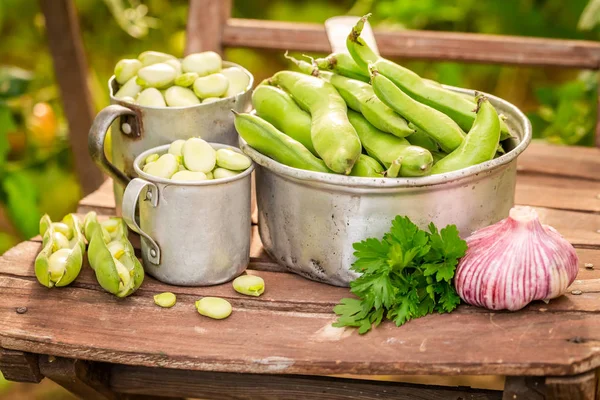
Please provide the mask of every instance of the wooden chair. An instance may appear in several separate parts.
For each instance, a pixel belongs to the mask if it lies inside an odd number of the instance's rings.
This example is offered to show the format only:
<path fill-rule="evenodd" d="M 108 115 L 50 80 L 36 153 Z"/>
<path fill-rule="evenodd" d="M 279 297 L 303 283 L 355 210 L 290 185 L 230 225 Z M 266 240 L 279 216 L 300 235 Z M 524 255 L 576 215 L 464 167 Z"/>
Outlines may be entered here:
<path fill-rule="evenodd" d="M 412 30 L 398 31 L 376 30 L 375 35 L 382 55 L 407 58 L 530 66 L 543 66 L 600 70 L 600 43 L 585 41 L 532 38 L 464 33 L 438 32 Z M 39 0 L 45 16 L 48 40 L 54 61 L 56 77 L 60 87 L 65 112 L 69 124 L 71 145 L 84 194 L 88 194 L 98 188 L 104 179 L 101 172 L 93 163 L 87 152 L 87 135 L 95 115 L 87 79 L 88 66 L 85 58 L 77 15 L 73 0 Z M 221 52 L 226 46 L 299 51 L 330 52 L 330 46 L 323 24 L 304 24 L 274 21 L 231 18 L 231 0 L 190 0 L 187 29 L 186 53 L 210 50 Z M 600 120 L 596 125 L 596 145 L 600 147 Z"/>

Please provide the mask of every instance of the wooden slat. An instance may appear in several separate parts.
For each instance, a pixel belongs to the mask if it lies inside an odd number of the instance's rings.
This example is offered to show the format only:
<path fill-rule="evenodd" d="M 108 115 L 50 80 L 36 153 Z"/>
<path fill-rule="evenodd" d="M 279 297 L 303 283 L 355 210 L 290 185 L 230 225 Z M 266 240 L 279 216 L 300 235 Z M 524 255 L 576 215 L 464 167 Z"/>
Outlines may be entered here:
<path fill-rule="evenodd" d="M 107 179 L 100 187 L 99 189 L 88 195 L 79 201 L 77 211 L 80 214 L 86 214 L 87 212 L 94 211 L 99 215 L 115 215 L 115 200 L 113 190 L 113 183 L 112 179 Z"/>
<path fill-rule="evenodd" d="M 463 388 L 418 385 L 323 377 L 232 374 L 137 367 L 119 365 L 112 368 L 110 385 L 114 390 L 121 393 L 153 393 L 166 396 L 172 394 L 184 397 L 191 397 L 209 400 L 215 399 L 224 400 L 252 400 L 256 399 L 287 400 L 321 399 L 326 400 L 371 399 L 422 400 L 454 400 L 458 399 L 481 400 L 501 399 L 501 392 L 488 390 L 478 390 Z"/>
<path fill-rule="evenodd" d="M 47 291 L 36 282 L 19 278 L 1 277 L 0 282 L 0 339 L 5 348 L 64 357 L 130 365 L 224 372 L 320 375 L 341 374 L 429 374 L 442 375 L 465 374 L 568 375 L 586 372 L 600 365 L 600 349 L 595 338 L 584 340 L 576 335 L 581 332 L 595 332 L 600 330 L 600 319 L 583 312 L 544 313 L 527 311 L 516 313 L 454 313 L 429 316 L 412 321 L 399 329 L 390 323 L 384 323 L 366 337 L 358 336 L 354 330 L 332 328 L 333 315 L 323 313 L 285 312 L 237 307 L 228 319 L 219 321 L 201 317 L 194 309 L 195 296 L 180 296 L 178 303 L 171 309 L 162 309 L 153 304 L 151 295 L 136 295 L 120 300 L 99 291 L 74 288 Z M 16 314 L 13 308 L 24 303 L 30 305 L 26 314 Z M 60 309 L 60 319 L 52 310 Z"/>
<path fill-rule="evenodd" d="M 12 381 L 32 383 L 38 383 L 43 379 L 43 375 L 40 372 L 38 364 L 38 356 L 33 354 L 4 349 L 0 347 L 0 371 L 5 378 Z"/>
<path fill-rule="evenodd" d="M 450 60 L 474 62 L 595 69 L 600 68 L 600 46 L 597 42 L 522 37 L 481 34 L 403 30 L 392 31 L 376 30 L 375 37 L 383 55 L 410 58 L 437 60 Z M 243 47 L 322 52 L 329 52 L 331 48 L 323 24 L 304 24 L 265 20 L 229 19 L 224 29 L 223 38 L 224 45 L 232 47 Z"/>
<path fill-rule="evenodd" d="M 186 36 L 186 43 L 185 54 L 211 50 L 222 54 L 222 34 L 225 21 L 229 18 L 231 10 L 231 0 L 190 0 Z"/>
<path fill-rule="evenodd" d="M 593 180 L 600 181 L 600 149 L 596 148 L 589 148 L 573 146 L 560 146 L 539 142 L 534 142 L 518 157 L 518 172 L 539 173 L 555 176 L 560 176 Z"/>
<path fill-rule="evenodd" d="M 156 293 L 170 291 L 178 295 L 199 298 L 205 296 L 215 296 L 225 298 L 236 305 L 248 308 L 261 308 L 276 311 L 302 310 L 306 312 L 323 313 L 330 313 L 341 298 L 349 296 L 348 289 L 330 286 L 311 281 L 294 274 L 277 272 L 268 269 L 258 270 L 253 261 L 249 266 L 248 273 L 261 276 L 266 281 L 266 292 L 259 298 L 243 296 L 234 291 L 229 283 L 207 287 L 176 287 L 159 282 L 148 275 L 137 293 L 150 296 Z M 600 304 L 597 300 L 597 294 L 600 290 L 600 250 L 578 249 L 579 263 L 579 272 L 576 280 L 564 296 L 549 303 L 535 302 L 530 305 L 531 310 L 542 312 L 578 311 L 600 312 Z M 5 253 L 0 259 L 0 275 L 12 276 L 34 281 L 33 260 L 41 245 L 36 242 L 24 242 Z M 86 261 L 85 261 L 82 272 L 71 287 L 92 290 L 102 291 Z M 466 313 L 486 312 L 485 310 L 464 306 L 458 311 Z M 582 290 L 581 295 L 572 295 L 571 290 Z M 585 265 L 592 265 L 594 269 L 588 269 Z"/>
<path fill-rule="evenodd" d="M 600 181 L 594 181 L 575 178 L 570 178 L 539 174 L 520 173 L 518 177 L 515 196 L 515 203 L 522 205 L 538 206 L 542 207 L 565 210 L 592 212 L 600 212 Z"/>
<path fill-rule="evenodd" d="M 88 84 L 88 67 L 85 57 L 77 13 L 73 0 L 40 0 L 40 5 L 45 17 L 45 23 L 48 42 L 53 59 L 55 73 L 60 89 L 64 110 L 69 126 L 69 138 L 75 162 L 75 167 L 84 195 L 93 192 L 103 183 L 104 177 L 99 169 L 95 166 L 88 152 L 88 133 L 95 115 L 92 99 Z"/>

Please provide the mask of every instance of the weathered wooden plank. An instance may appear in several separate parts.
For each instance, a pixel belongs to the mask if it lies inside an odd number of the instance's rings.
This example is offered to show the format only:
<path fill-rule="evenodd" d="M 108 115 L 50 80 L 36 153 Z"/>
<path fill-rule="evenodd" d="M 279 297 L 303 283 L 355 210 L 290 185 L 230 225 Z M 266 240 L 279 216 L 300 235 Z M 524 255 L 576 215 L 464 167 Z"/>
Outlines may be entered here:
<path fill-rule="evenodd" d="M 225 22 L 229 17 L 231 12 L 231 0 L 190 0 L 189 5 L 186 36 L 186 43 L 185 54 L 209 50 L 222 53 L 222 33 Z"/>
<path fill-rule="evenodd" d="M 43 375 L 40 372 L 38 364 L 38 356 L 33 354 L 4 349 L 0 347 L 0 370 L 3 376 L 8 380 L 19 382 L 38 383 L 43 379 Z"/>
<path fill-rule="evenodd" d="M 265 269 L 258 271 L 252 262 L 247 273 L 261 276 L 266 282 L 266 292 L 259 298 L 243 296 L 234 291 L 229 283 L 207 287 L 176 287 L 159 282 L 148 275 L 137 294 L 148 297 L 160 292 L 170 291 L 179 296 L 192 296 L 197 299 L 204 296 L 214 296 L 226 298 L 235 305 L 240 307 L 278 311 L 293 311 L 330 313 L 340 299 L 349 295 L 347 289 L 325 285 L 305 279 L 294 274 L 276 272 Z M 548 304 L 536 302 L 528 306 L 529 310 L 543 312 L 579 311 L 594 312 L 600 311 L 600 303 L 596 300 L 600 289 L 600 250 L 578 249 L 580 267 L 577 279 L 569 289 L 566 295 L 552 301 Z M 34 242 L 24 242 L 7 252 L 0 260 L 0 276 L 15 276 L 34 281 L 33 260 L 41 244 Z M 103 293 L 86 261 L 80 275 L 70 287 L 99 291 Z M 483 313 L 487 311 L 473 307 L 463 306 L 456 312 L 467 313 Z M 572 290 L 580 290 L 581 294 L 571 294 Z M 42 292 L 47 289 L 39 287 Z M 28 303 L 20 306 L 27 307 Z"/>
<path fill-rule="evenodd" d="M 574 68 L 598 69 L 600 65 L 600 45 L 595 42 L 522 37 L 481 34 L 425 31 L 419 30 L 375 30 L 375 37 L 383 55 L 407 58 L 438 60 L 544 66 L 554 66 Z M 232 47 L 246 47 L 284 50 L 291 49 L 300 51 L 330 52 L 331 48 L 323 24 L 304 24 L 276 21 L 241 19 L 229 19 L 223 31 L 223 44 Z"/>
<path fill-rule="evenodd" d="M 593 180 L 600 181 L 600 149 L 572 146 L 563 146 L 563 147 L 542 142 L 535 142 L 530 145 L 525 152 L 520 155 L 518 159 L 518 171 L 547 174 L 554 176 L 561 176 Z"/>
<path fill-rule="evenodd" d="M 82 214 L 86 214 L 87 212 L 94 211 L 99 215 L 115 215 L 115 200 L 113 190 L 113 183 L 112 179 L 107 179 L 97 190 L 81 199 L 78 204 L 77 213 Z"/>
<path fill-rule="evenodd" d="M 95 115 L 93 104 L 87 80 L 88 74 L 88 67 L 85 57 L 78 19 L 74 1 L 70 0 L 40 0 L 40 5 L 45 17 L 45 24 L 49 46 L 52 54 L 56 78 L 59 84 L 64 110 L 69 126 L 69 138 L 75 162 L 75 169 L 79 176 L 79 181 L 85 194 L 91 193 L 103 183 L 104 177 L 99 169 L 95 165 L 88 153 L 88 133 Z"/>
<path fill-rule="evenodd" d="M 195 296 L 180 295 L 174 308 L 164 309 L 155 306 L 150 294 L 138 293 L 126 299 L 118 299 L 100 291 L 73 287 L 47 290 L 32 280 L 2 275 L 0 279 L 0 340 L 5 348 L 64 357 L 140 366 L 223 372 L 325 375 L 338 374 L 404 374 L 569 375 L 586 372 L 600 365 L 600 351 L 593 333 L 600 330 L 600 318 L 588 312 L 544 312 L 525 310 L 517 313 L 469 311 L 468 307 L 449 314 L 429 316 L 412 321 L 400 328 L 386 322 L 366 336 L 360 336 L 353 330 L 330 327 L 335 318 L 331 313 L 304 312 L 300 309 L 288 312 L 269 309 L 244 307 L 233 302 L 234 312 L 228 319 L 219 321 L 201 317 L 194 309 Z M 17 314 L 15 308 L 27 306 L 27 313 Z M 59 319 L 53 310 L 61 310 Z"/>
<path fill-rule="evenodd" d="M 313 399 L 334 400 L 361 399 L 434 400 L 454 400 L 458 399 L 481 400 L 501 399 L 501 392 L 488 390 L 480 390 L 457 387 L 449 387 L 373 381 L 324 377 L 256 375 L 248 374 L 232 374 L 137 367 L 119 365 L 112 367 L 110 385 L 116 392 L 141 394 L 150 392 L 161 395 L 175 394 L 180 396 L 206 399 L 239 400 L 269 399 L 274 400 Z"/>
<path fill-rule="evenodd" d="M 598 379 L 596 371 L 589 371 L 587 373 L 575 376 L 561 377 L 548 377 L 545 382 L 547 389 L 547 400 L 593 400 L 597 398 L 596 394 Z"/>
<path fill-rule="evenodd" d="M 574 178 L 570 178 L 539 174 L 519 173 L 516 188 L 515 200 L 516 204 L 567 210 L 591 212 L 600 212 L 600 181 L 594 181 Z"/>

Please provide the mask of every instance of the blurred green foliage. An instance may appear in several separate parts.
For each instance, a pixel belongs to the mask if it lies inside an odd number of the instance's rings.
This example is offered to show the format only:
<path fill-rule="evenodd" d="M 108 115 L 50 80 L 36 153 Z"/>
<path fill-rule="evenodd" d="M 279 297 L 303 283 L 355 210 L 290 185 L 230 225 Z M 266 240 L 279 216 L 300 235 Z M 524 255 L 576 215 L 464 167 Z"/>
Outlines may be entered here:
<path fill-rule="evenodd" d="M 18 240 L 36 235 L 38 218 L 47 211 L 54 220 L 75 209 L 80 192 L 66 138 L 67 132 L 58 90 L 54 81 L 52 63 L 45 41 L 44 20 L 36 0 L 1 0 L 0 8 L 0 145 L 0 254 Z M 371 11 L 373 25 L 396 29 L 419 29 L 575 39 L 599 40 L 600 0 L 485 0 L 234 0 L 233 16 L 237 17 L 321 23 L 329 17 L 342 14 L 361 15 Z M 534 135 L 556 143 L 593 145 L 593 130 L 596 118 L 597 74 L 556 68 L 534 68 L 404 60 L 397 60 L 425 77 L 451 85 L 474 88 L 496 94 L 516 104 L 528 113 L 534 127 Z M 97 111 L 108 104 L 107 82 L 117 61 L 122 58 L 131 58 L 148 49 L 183 55 L 188 0 L 74 0 L 79 14 L 82 35 L 90 71 L 89 81 Z M 225 58 L 244 65 L 254 73 L 257 82 L 290 65 L 280 52 L 234 48 L 226 50 Z M 18 65 L 21 69 L 5 68 Z"/>

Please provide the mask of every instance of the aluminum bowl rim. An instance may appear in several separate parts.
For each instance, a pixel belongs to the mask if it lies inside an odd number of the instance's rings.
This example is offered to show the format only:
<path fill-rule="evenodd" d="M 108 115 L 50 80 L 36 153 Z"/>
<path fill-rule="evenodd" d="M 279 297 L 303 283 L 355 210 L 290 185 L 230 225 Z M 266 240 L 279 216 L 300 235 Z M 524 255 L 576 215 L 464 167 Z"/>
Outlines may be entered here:
<path fill-rule="evenodd" d="M 358 188 L 409 188 L 439 185 L 459 180 L 497 169 L 514 161 L 530 144 L 532 137 L 532 129 L 530 121 L 520 109 L 511 103 L 496 96 L 473 90 L 444 85 L 444 87 L 458 93 L 473 95 L 477 93 L 485 94 L 493 103 L 502 105 L 502 108 L 510 110 L 512 114 L 516 116 L 516 125 L 523 126 L 523 134 L 515 148 L 495 159 L 462 169 L 446 173 L 421 177 L 379 178 L 346 176 L 341 174 L 316 172 L 294 168 L 280 163 L 262 154 L 253 148 L 240 136 L 239 141 L 241 150 L 259 165 L 281 176 L 292 178 L 303 181 L 329 184 L 338 186 Z"/>

